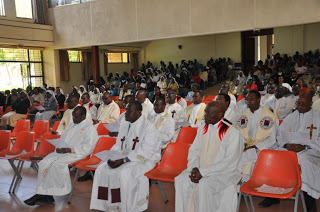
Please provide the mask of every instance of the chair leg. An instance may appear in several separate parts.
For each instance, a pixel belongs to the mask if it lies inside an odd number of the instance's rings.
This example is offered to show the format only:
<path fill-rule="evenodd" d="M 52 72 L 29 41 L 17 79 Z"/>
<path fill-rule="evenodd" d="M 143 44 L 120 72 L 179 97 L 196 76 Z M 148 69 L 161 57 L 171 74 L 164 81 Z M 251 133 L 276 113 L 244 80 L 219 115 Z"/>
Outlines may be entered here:
<path fill-rule="evenodd" d="M 300 195 L 303 207 L 303 211 L 306 212 L 307 212 L 307 210 L 304 196 L 303 192 L 300 192 Z"/>
<path fill-rule="evenodd" d="M 294 198 L 295 201 L 294 206 L 294 212 L 297 212 L 298 205 L 299 197 L 300 190 L 299 189 L 296 193 L 295 197 Z"/>
<path fill-rule="evenodd" d="M 161 181 L 157 181 L 159 185 L 161 193 L 163 197 L 165 203 L 169 202 L 168 201 L 167 196 L 163 187 Z"/>
<path fill-rule="evenodd" d="M 247 198 L 247 194 L 243 194 L 242 192 L 242 194 L 244 198 L 245 203 L 247 208 L 247 212 L 250 212 L 250 209 Z"/>
<path fill-rule="evenodd" d="M 22 163 L 21 164 L 19 168 L 18 166 L 19 175 L 18 176 L 12 192 L 13 193 L 15 193 L 16 188 L 19 182 L 22 180 L 21 173 L 24 163 L 24 161 L 18 161 Z"/>
<path fill-rule="evenodd" d="M 252 195 L 249 195 L 249 198 L 251 206 L 253 212 L 255 212 L 254 205 L 253 204 Z"/>
<path fill-rule="evenodd" d="M 69 205 L 71 203 L 72 197 L 74 191 L 75 185 L 78 179 L 79 168 L 78 170 L 77 168 L 76 173 L 74 178 L 74 182 L 73 183 L 71 192 L 69 196 L 68 203 Z"/>
<path fill-rule="evenodd" d="M 242 194 L 242 192 L 239 192 L 238 195 L 238 202 L 236 212 L 239 212 L 241 200 Z"/>

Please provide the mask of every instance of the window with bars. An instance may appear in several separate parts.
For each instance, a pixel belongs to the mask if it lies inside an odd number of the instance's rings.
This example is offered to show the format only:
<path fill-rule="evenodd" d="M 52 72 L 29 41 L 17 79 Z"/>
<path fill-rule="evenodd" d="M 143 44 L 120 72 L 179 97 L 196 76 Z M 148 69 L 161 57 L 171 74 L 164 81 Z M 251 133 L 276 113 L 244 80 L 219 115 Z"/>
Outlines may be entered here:
<path fill-rule="evenodd" d="M 0 49 L 0 90 L 3 90 L 15 88 L 26 88 L 29 84 L 33 87 L 38 86 L 42 86 L 44 81 L 43 78 L 43 71 L 42 52 L 41 50 L 29 49 L 2 48 Z"/>
<path fill-rule="evenodd" d="M 69 62 L 78 63 L 82 62 L 82 56 L 81 51 L 72 51 L 68 50 Z"/>
<path fill-rule="evenodd" d="M 3 0 L 0 0 L 0 16 L 5 16 L 5 11 L 4 4 Z"/>
<path fill-rule="evenodd" d="M 129 63 L 129 53 L 105 53 L 108 59 L 108 63 Z"/>
<path fill-rule="evenodd" d="M 95 0 L 48 0 L 49 6 L 50 7 L 63 6 L 61 5 L 75 4 L 87 2 L 93 1 Z"/>

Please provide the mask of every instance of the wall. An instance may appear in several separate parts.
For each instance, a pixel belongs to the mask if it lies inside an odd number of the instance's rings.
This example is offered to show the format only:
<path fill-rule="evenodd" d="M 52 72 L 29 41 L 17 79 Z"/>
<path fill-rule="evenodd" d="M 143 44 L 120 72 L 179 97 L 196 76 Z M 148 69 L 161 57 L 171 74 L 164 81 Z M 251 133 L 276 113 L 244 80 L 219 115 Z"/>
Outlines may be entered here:
<path fill-rule="evenodd" d="M 306 52 L 310 50 L 320 49 L 320 23 L 317 23 L 313 24 L 309 24 L 304 26 L 304 51 Z"/>
<path fill-rule="evenodd" d="M 72 86 L 74 85 L 79 88 L 80 85 L 84 85 L 85 86 L 87 85 L 87 81 L 83 81 L 82 79 L 81 64 L 82 63 L 70 63 L 70 70 L 69 68 L 70 76 L 71 76 L 70 79 L 72 79 L 68 82 L 58 80 L 60 81 L 57 84 L 57 86 L 60 86 L 63 90 L 65 94 L 66 94 L 70 93 L 71 89 Z M 49 84 L 48 85 L 49 87 Z"/>
<path fill-rule="evenodd" d="M 210 35 L 189 37 L 185 37 L 161 40 L 150 41 L 139 53 L 139 63 L 145 63 L 148 61 L 152 62 L 156 66 L 158 66 L 161 60 L 168 64 L 169 61 L 173 62 L 173 64 L 180 64 L 181 60 L 192 60 L 197 59 L 200 63 L 205 64 L 211 57 L 215 58 L 224 57 L 229 57 L 237 62 L 241 61 L 241 33 L 225 33 L 227 34 Z M 182 49 L 178 49 L 178 45 L 182 45 Z"/>
<path fill-rule="evenodd" d="M 316 0 L 308 0 L 304 1 L 294 0 L 285 0 L 281 1 L 275 0 L 266 1 L 256 0 L 227 0 L 223 1 L 217 0 L 174 0 L 176 1 L 164 0 L 160 1 L 154 0 L 97 0 L 95 1 L 72 5 L 66 5 L 49 9 L 51 23 L 55 25 L 54 38 L 56 48 L 69 48 L 132 42 L 181 37 L 214 34 L 224 33 L 266 28 L 320 22 L 320 2 Z M 301 8 L 305 11 L 309 12 L 301 12 Z M 286 11 L 283 12 L 284 7 Z"/>

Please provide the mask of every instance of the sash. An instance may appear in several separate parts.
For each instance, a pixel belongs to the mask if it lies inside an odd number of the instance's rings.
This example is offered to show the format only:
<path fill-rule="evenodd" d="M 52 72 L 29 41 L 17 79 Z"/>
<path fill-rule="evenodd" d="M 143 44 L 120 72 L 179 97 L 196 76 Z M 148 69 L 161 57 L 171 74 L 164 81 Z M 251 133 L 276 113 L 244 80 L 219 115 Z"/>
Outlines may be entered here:
<path fill-rule="evenodd" d="M 237 127 L 240 131 L 244 138 L 246 139 L 248 146 L 252 146 L 268 137 L 272 132 L 275 122 L 275 116 L 267 107 L 263 106 L 262 111 L 261 117 L 259 123 L 258 128 L 255 139 L 251 142 L 250 141 L 248 130 L 249 122 L 248 116 L 249 118 L 250 109 L 245 110 L 241 115 L 237 121 Z"/>
<path fill-rule="evenodd" d="M 142 113 L 147 119 L 149 115 L 149 111 L 151 102 L 150 103 L 149 99 L 146 98 L 145 102 L 143 104 L 143 109 Z"/>
<path fill-rule="evenodd" d="M 169 117 L 169 113 L 166 111 L 165 111 L 159 116 L 161 117 L 157 120 L 156 124 L 155 121 L 155 119 L 156 115 L 151 118 L 150 121 L 155 124 L 156 128 L 158 129 L 158 130 L 162 128 L 166 119 Z"/>
<path fill-rule="evenodd" d="M 196 116 L 196 118 L 195 123 L 190 123 L 192 124 L 196 124 L 202 121 L 202 120 L 204 116 L 204 111 L 206 106 L 207 105 L 203 103 L 199 103 L 202 104 Z M 186 121 L 189 121 L 192 110 L 193 110 L 194 105 L 193 103 L 187 107 Z"/>

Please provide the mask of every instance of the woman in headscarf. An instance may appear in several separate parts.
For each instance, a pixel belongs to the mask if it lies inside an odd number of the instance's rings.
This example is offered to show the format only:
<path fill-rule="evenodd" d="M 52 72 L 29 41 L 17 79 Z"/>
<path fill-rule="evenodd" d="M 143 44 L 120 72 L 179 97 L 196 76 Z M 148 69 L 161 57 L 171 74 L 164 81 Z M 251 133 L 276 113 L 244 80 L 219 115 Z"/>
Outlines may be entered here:
<path fill-rule="evenodd" d="M 161 81 L 157 82 L 157 86 L 161 88 L 160 89 L 161 93 L 165 95 L 166 94 L 167 84 L 165 78 L 165 76 L 161 76 L 160 79 L 160 80 Z"/>
<path fill-rule="evenodd" d="M 35 121 L 40 120 L 49 120 L 55 113 L 57 109 L 57 105 L 58 103 L 56 99 L 53 91 L 51 90 L 47 90 L 46 93 L 45 101 L 44 103 L 44 107 L 40 109 L 38 113 L 37 111 L 35 118 Z"/>
<path fill-rule="evenodd" d="M 29 109 L 31 105 L 31 101 L 26 91 L 22 90 L 19 94 L 19 98 L 12 104 L 12 111 L 2 116 L 0 125 L 4 127 L 7 127 L 7 129 L 13 129 L 15 126 L 18 120 L 24 118 L 28 112 L 28 108 Z"/>
<path fill-rule="evenodd" d="M 86 88 L 82 85 L 81 84 L 79 88 L 80 90 L 79 89 L 80 98 L 84 93 L 88 93 L 87 92 Z"/>
<path fill-rule="evenodd" d="M 72 90 L 71 91 L 70 96 L 75 96 L 79 99 L 80 99 L 80 95 L 78 91 L 78 88 L 76 86 L 72 86 Z"/>
<path fill-rule="evenodd" d="M 173 78 L 169 81 L 171 82 L 169 83 L 167 88 L 171 88 L 172 89 L 177 93 L 178 93 L 179 87 L 178 83 L 176 82 L 175 78 Z"/>
<path fill-rule="evenodd" d="M 98 88 L 95 88 L 94 93 L 90 98 L 90 99 L 92 103 L 92 104 L 97 105 L 95 104 L 99 104 L 100 100 L 100 92 Z"/>
<path fill-rule="evenodd" d="M 245 86 L 246 84 L 246 78 L 243 73 L 242 71 L 239 71 L 238 75 L 237 80 L 239 80 L 239 85 Z"/>
<path fill-rule="evenodd" d="M 57 87 L 56 90 L 56 95 L 55 97 L 59 105 L 59 109 L 65 108 L 64 107 L 65 97 L 63 91 L 60 87 Z"/>

